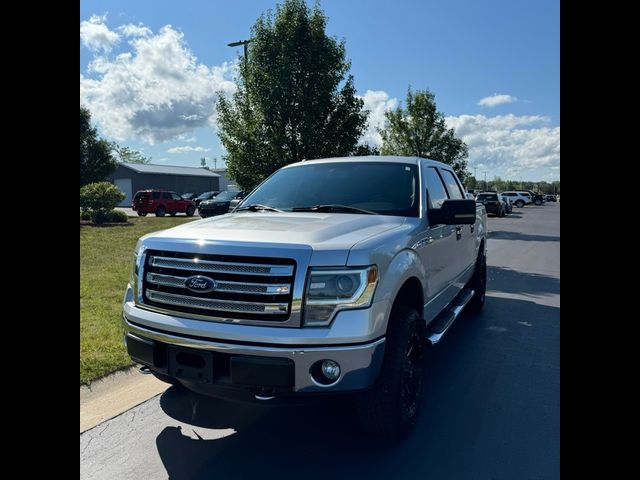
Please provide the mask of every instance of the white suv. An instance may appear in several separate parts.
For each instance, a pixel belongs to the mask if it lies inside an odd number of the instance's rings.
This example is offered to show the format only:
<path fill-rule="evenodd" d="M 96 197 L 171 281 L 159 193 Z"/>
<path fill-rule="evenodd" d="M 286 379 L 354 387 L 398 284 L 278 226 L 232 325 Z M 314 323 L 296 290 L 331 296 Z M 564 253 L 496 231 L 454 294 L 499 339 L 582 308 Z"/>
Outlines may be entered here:
<path fill-rule="evenodd" d="M 511 204 L 521 208 L 525 205 L 532 203 L 532 200 L 530 195 L 524 192 L 511 191 L 507 191 L 500 194 L 505 197 Z"/>

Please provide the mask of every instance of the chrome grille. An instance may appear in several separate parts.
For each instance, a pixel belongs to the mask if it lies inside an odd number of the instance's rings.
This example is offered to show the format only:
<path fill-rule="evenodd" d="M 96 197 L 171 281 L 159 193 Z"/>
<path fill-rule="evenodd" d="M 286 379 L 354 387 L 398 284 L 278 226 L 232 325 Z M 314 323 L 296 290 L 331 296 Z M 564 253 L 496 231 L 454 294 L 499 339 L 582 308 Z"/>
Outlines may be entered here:
<path fill-rule="evenodd" d="M 144 303 L 164 309 L 196 314 L 216 320 L 228 318 L 252 320 L 283 321 L 288 319 L 291 309 L 293 286 L 296 265 L 294 259 L 186 254 L 175 252 L 148 251 L 143 280 L 143 293 Z M 199 292 L 187 287 L 187 280 L 194 276 L 205 276 L 213 280 L 215 284 L 211 291 Z"/>

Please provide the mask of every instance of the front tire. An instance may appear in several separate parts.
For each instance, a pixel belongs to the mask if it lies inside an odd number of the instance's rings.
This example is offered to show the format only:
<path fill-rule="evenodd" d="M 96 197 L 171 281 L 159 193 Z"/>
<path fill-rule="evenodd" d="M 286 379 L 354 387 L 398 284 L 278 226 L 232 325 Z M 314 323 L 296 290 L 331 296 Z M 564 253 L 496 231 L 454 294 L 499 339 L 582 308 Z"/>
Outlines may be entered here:
<path fill-rule="evenodd" d="M 425 333 L 422 319 L 415 309 L 400 305 L 394 307 L 389 322 L 383 364 L 375 384 L 371 389 L 361 393 L 356 398 L 356 411 L 362 428 L 371 433 L 391 438 L 397 437 L 408 432 L 416 423 L 421 408 L 424 374 Z"/>
<path fill-rule="evenodd" d="M 471 313 L 478 313 L 484 306 L 486 295 L 486 257 L 483 246 L 477 258 L 473 276 L 467 286 L 475 291 L 474 295 L 467 305 L 467 310 Z"/>
<path fill-rule="evenodd" d="M 195 208 L 192 206 L 188 206 L 186 210 L 186 215 L 189 217 L 193 216 L 195 211 Z"/>

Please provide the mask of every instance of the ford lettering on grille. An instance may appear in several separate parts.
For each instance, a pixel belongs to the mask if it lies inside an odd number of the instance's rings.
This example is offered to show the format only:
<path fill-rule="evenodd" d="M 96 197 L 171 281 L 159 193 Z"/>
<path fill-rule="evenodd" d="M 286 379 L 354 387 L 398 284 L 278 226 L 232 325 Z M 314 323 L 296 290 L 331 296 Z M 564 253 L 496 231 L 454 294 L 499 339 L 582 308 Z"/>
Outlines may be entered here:
<path fill-rule="evenodd" d="M 216 288 L 216 282 L 211 278 L 205 276 L 198 275 L 189 277 L 185 281 L 185 287 L 194 292 L 205 293 L 212 291 Z"/>

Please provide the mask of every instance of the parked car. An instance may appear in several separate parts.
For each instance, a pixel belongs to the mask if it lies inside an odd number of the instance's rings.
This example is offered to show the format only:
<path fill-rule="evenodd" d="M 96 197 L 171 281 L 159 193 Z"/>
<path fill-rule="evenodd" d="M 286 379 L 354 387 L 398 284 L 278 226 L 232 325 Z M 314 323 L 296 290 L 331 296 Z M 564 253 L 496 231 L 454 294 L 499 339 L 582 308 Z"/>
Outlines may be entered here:
<path fill-rule="evenodd" d="M 511 214 L 512 212 L 512 205 L 510 200 L 509 197 L 507 197 L 501 194 L 499 194 L 499 197 L 504 204 L 505 206 L 505 211 L 507 214 Z"/>
<path fill-rule="evenodd" d="M 501 195 L 508 197 L 511 203 L 517 207 L 521 208 L 528 204 L 532 201 L 529 195 L 525 195 L 524 193 L 515 191 L 506 191 L 501 193 Z"/>
<path fill-rule="evenodd" d="M 240 194 L 230 202 L 229 209 L 228 211 L 231 212 L 241 203 L 244 198 L 245 198 L 246 194 L 245 192 L 240 192 Z"/>
<path fill-rule="evenodd" d="M 476 202 L 483 204 L 486 210 L 487 214 L 493 214 L 499 217 L 503 217 L 506 211 L 506 207 L 502 200 L 500 199 L 498 194 L 494 192 L 480 192 L 476 198 Z"/>
<path fill-rule="evenodd" d="M 159 379 L 206 395 L 266 403 L 290 402 L 316 394 L 321 402 L 327 395 L 349 393 L 362 428 L 379 435 L 395 438 L 409 431 L 417 422 L 422 407 L 427 344 L 437 345 L 463 310 L 479 312 L 486 301 L 486 209 L 465 197 L 461 184 L 449 165 L 416 157 L 379 157 L 353 157 L 303 161 L 281 168 L 250 193 L 236 212 L 204 222 L 191 223 L 143 236 L 136 245 L 131 279 L 123 299 L 124 341 L 130 357 Z"/>
<path fill-rule="evenodd" d="M 225 191 L 220 193 L 215 197 L 209 200 L 203 200 L 200 204 L 198 210 L 201 217 L 204 218 L 216 215 L 224 214 L 229 212 L 231 202 L 235 199 L 240 199 L 244 197 L 243 192 L 233 191 Z"/>
<path fill-rule="evenodd" d="M 199 207 L 201 202 L 207 200 L 209 200 L 216 197 L 220 192 L 221 191 L 208 191 L 210 192 L 205 192 L 201 194 L 195 199 L 194 200 L 196 207 Z"/>
<path fill-rule="evenodd" d="M 547 194 L 545 197 L 546 201 L 551 202 L 556 202 L 557 200 L 555 195 L 551 194 Z"/>
<path fill-rule="evenodd" d="M 181 194 L 182 198 L 186 199 L 187 200 L 194 200 L 201 194 L 195 193 L 185 193 Z"/>
<path fill-rule="evenodd" d="M 184 213 L 188 216 L 193 216 L 195 212 L 196 208 L 193 201 L 184 199 L 175 192 L 162 190 L 149 189 L 139 191 L 135 194 L 132 205 L 132 209 L 137 212 L 139 216 L 145 216 L 149 213 L 155 213 L 156 216 L 162 217 L 167 213 L 174 217 L 177 213 Z"/>
<path fill-rule="evenodd" d="M 532 202 L 537 206 L 539 206 L 546 202 L 544 195 L 537 193 L 533 193 L 532 196 Z"/>

